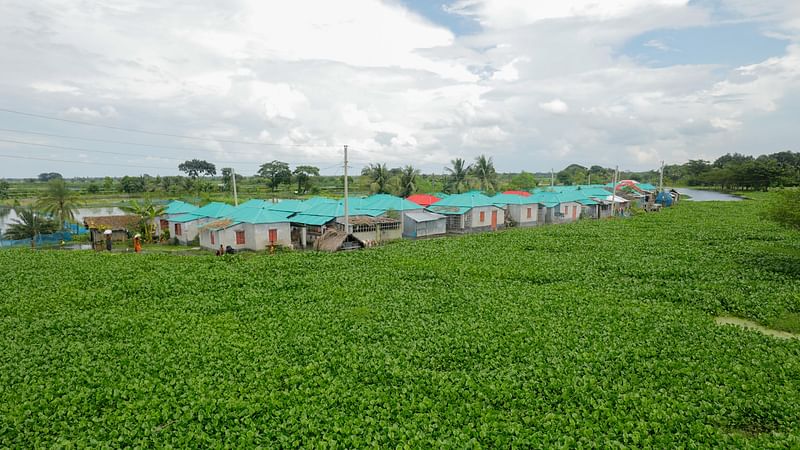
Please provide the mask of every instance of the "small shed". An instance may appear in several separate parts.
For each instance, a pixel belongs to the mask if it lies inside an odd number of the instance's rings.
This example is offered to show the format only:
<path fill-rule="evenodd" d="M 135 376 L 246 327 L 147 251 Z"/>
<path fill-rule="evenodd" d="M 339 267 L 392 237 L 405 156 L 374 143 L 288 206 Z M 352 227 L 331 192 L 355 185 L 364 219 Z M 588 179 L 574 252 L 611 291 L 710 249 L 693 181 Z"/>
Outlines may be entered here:
<path fill-rule="evenodd" d="M 120 215 L 116 216 L 93 216 L 84 218 L 84 225 L 90 232 L 90 239 L 92 243 L 105 241 L 104 232 L 107 230 L 112 230 L 112 241 L 123 241 L 127 240 L 130 233 L 134 232 L 138 229 L 141 218 L 136 215 Z"/>
<path fill-rule="evenodd" d="M 418 239 L 431 237 L 444 236 L 446 232 L 447 217 L 445 215 L 424 211 L 420 212 L 410 212 L 406 213 L 404 218 L 403 237 L 414 239 Z"/>
<path fill-rule="evenodd" d="M 380 244 L 384 242 L 400 239 L 402 237 L 401 222 L 397 219 L 386 217 L 354 216 L 349 218 L 349 222 L 351 230 L 351 235 L 367 246 L 371 246 Z M 344 219 L 337 219 L 337 228 L 344 232 Z"/>

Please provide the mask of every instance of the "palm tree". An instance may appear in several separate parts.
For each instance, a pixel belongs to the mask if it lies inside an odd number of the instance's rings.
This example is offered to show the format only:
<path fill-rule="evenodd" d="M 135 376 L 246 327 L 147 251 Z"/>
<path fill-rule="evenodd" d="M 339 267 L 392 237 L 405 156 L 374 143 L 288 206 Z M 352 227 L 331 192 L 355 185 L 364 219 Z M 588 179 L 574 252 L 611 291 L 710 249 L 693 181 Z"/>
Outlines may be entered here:
<path fill-rule="evenodd" d="M 416 192 L 417 188 L 417 178 L 421 172 L 410 165 L 408 165 L 403 168 L 399 178 L 400 178 L 400 191 L 401 197 L 407 197 Z"/>
<path fill-rule="evenodd" d="M 453 193 L 461 193 L 466 191 L 469 187 L 468 177 L 472 167 L 466 164 L 464 160 L 460 158 L 457 158 L 451 161 L 452 166 L 444 169 L 449 173 L 446 184 L 446 190 Z"/>
<path fill-rule="evenodd" d="M 78 194 L 73 191 L 69 190 L 65 182 L 62 178 L 57 178 L 50 181 L 43 197 L 38 200 L 37 207 L 43 211 L 51 215 L 53 218 L 58 220 L 59 229 L 63 228 L 66 221 L 74 221 L 75 212 L 80 205 L 78 198 Z"/>
<path fill-rule="evenodd" d="M 136 215 L 140 217 L 140 228 L 146 242 L 152 242 L 155 231 L 155 222 L 157 218 L 165 213 L 165 207 L 162 205 L 157 205 L 148 199 L 140 203 L 134 200 L 129 205 L 121 206 L 119 207 L 124 211 Z"/>
<path fill-rule="evenodd" d="M 25 209 L 16 207 L 15 211 L 18 219 L 11 219 L 15 222 L 9 226 L 4 234 L 5 238 L 14 240 L 31 239 L 31 247 L 35 248 L 35 240 L 38 235 L 52 233 L 58 230 L 58 224 L 30 208 Z"/>
<path fill-rule="evenodd" d="M 491 157 L 487 158 L 485 155 L 481 155 L 476 158 L 475 164 L 472 168 L 472 172 L 480 184 L 480 189 L 483 191 L 493 191 L 496 189 L 497 181 L 497 175 Z"/>
<path fill-rule="evenodd" d="M 370 182 L 370 186 L 373 193 L 387 193 L 387 186 L 390 177 L 390 173 L 385 164 L 371 164 L 365 168 L 363 172 L 368 178 Z"/>

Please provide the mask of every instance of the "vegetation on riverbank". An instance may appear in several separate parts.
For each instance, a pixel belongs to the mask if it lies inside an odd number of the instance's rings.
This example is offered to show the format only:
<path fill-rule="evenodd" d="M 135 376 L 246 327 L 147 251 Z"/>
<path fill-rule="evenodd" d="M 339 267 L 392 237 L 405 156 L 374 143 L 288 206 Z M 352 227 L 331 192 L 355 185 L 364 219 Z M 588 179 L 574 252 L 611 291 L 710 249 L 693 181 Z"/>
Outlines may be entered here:
<path fill-rule="evenodd" d="M 225 258 L 19 250 L 0 251 L 0 266 L 7 268 L 0 289 L 0 334 L 6 346 L 0 366 L 5 389 L 0 390 L 0 444 L 11 447 L 62 446 L 289 446 L 396 447 L 486 446 L 785 447 L 800 446 L 800 343 L 713 322 L 716 315 L 735 315 L 773 326 L 800 310 L 800 235 L 761 218 L 762 202 L 682 203 L 675 208 L 636 217 L 397 244 L 374 250 L 338 254 L 292 253 Z"/>

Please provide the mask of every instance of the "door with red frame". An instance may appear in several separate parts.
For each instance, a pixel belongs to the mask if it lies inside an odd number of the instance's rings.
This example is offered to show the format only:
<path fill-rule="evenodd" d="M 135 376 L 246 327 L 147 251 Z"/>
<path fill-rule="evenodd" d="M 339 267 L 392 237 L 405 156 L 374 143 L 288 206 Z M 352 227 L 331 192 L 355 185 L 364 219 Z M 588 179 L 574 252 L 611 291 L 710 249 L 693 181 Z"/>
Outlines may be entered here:
<path fill-rule="evenodd" d="M 573 220 L 576 219 L 577 219 L 577 211 L 578 207 L 577 206 L 573 206 L 573 212 L 572 216 Z"/>
<path fill-rule="evenodd" d="M 497 226 L 498 214 L 496 210 L 493 210 L 491 214 L 491 228 L 492 230 L 496 230 Z"/>

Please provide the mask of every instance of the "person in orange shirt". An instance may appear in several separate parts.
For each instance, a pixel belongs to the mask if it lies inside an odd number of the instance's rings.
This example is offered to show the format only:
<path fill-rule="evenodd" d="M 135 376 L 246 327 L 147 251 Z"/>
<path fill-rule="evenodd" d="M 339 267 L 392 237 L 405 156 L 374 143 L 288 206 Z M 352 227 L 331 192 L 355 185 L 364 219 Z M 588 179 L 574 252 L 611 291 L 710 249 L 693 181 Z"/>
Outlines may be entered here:
<path fill-rule="evenodd" d="M 142 248 L 141 243 L 141 235 L 137 233 L 134 237 L 134 251 L 137 253 L 141 253 Z"/>

